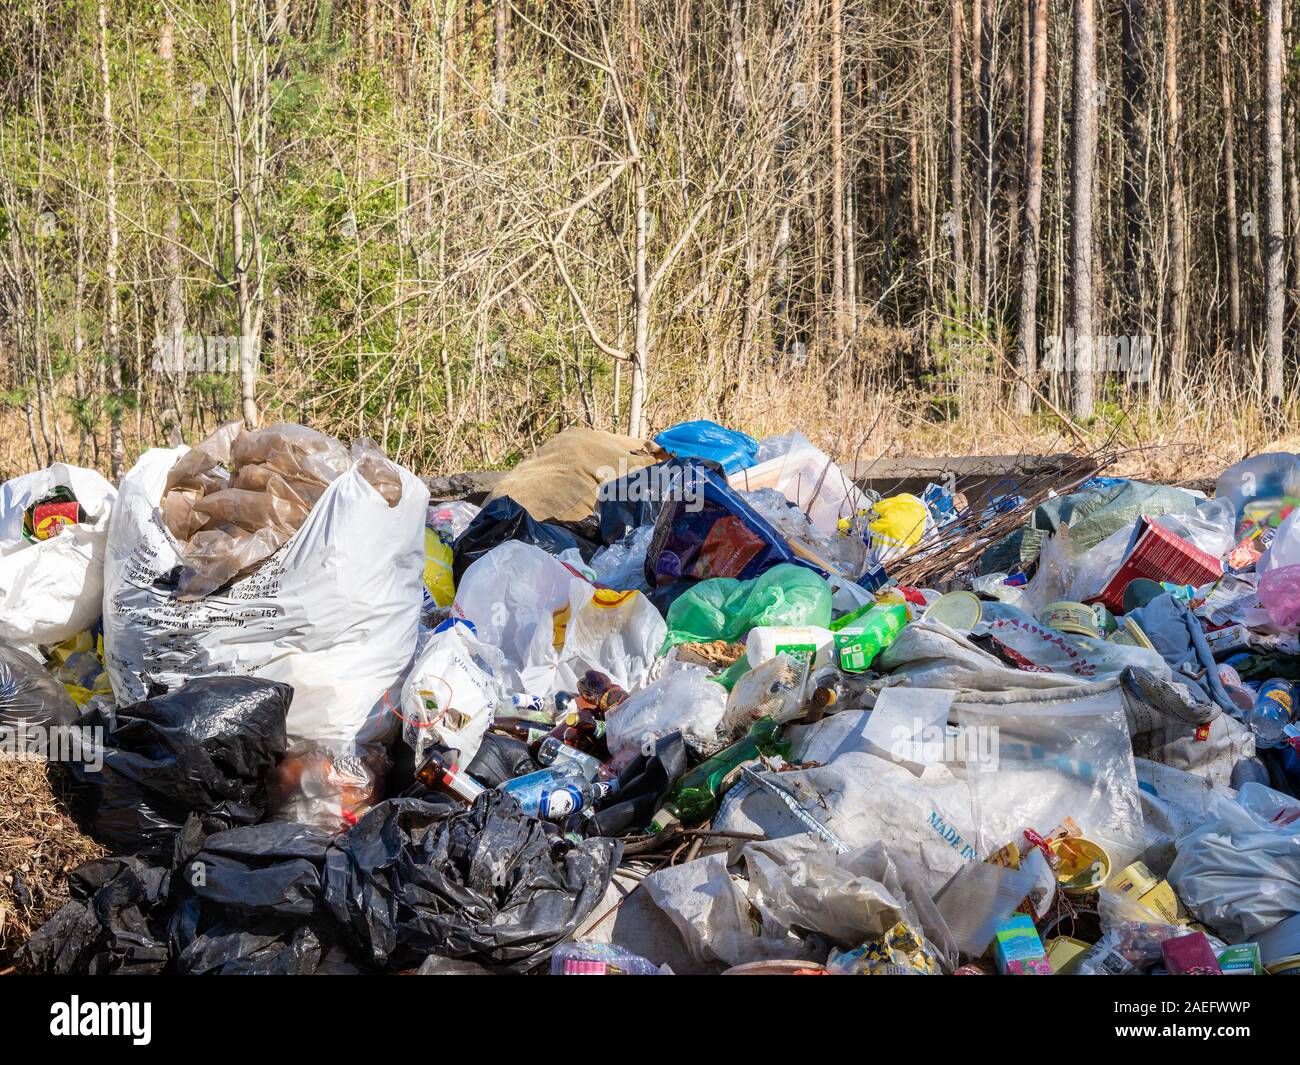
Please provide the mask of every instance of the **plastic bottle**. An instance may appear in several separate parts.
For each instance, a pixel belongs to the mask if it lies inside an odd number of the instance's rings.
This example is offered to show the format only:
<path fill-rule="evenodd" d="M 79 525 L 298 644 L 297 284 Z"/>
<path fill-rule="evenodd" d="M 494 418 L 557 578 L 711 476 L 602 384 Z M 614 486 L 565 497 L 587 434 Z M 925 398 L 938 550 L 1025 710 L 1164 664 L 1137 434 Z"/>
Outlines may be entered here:
<path fill-rule="evenodd" d="M 548 736 L 540 742 L 535 756 L 537 761 L 544 766 L 558 765 L 566 761 L 580 766 L 587 780 L 595 780 L 602 767 L 601 760 L 590 754 L 568 745 L 554 736 Z"/>
<path fill-rule="evenodd" d="M 891 603 L 876 605 L 851 624 L 836 631 L 836 646 L 839 658 L 839 667 L 846 672 L 857 673 L 863 672 L 870 667 L 877 654 L 895 640 L 908 621 L 908 609 L 906 603 Z"/>
<path fill-rule="evenodd" d="M 660 975 L 659 968 L 644 958 L 612 944 L 572 942 L 559 945 L 552 954 L 551 975 Z"/>
<path fill-rule="evenodd" d="M 746 736 L 681 776 L 670 791 L 668 798 L 654 816 L 647 830 L 651 834 L 661 831 L 675 821 L 688 825 L 698 824 L 716 814 L 720 797 L 734 779 L 737 769 L 744 763 L 763 755 L 788 757 L 790 750 L 789 741 L 777 739 L 779 725 L 768 717 L 755 722 Z"/>
<path fill-rule="evenodd" d="M 592 808 L 597 801 L 615 790 L 614 782 L 593 782 L 588 780 L 580 766 L 571 761 L 558 761 L 548 768 L 516 778 L 501 785 L 500 790 L 514 797 L 525 814 L 549 820 L 557 820 Z"/>
<path fill-rule="evenodd" d="M 1287 739 L 1284 729 L 1294 720 L 1294 690 L 1288 682 L 1274 678 L 1262 684 L 1256 694 L 1254 705 L 1248 715 L 1247 721 L 1256 738 L 1257 745 L 1266 748 L 1281 747 Z"/>
<path fill-rule="evenodd" d="M 467 803 L 471 803 L 486 790 L 484 786 L 464 772 L 442 751 L 435 749 L 430 752 L 425 761 L 415 775 L 417 783 L 427 789 L 459 799 Z"/>

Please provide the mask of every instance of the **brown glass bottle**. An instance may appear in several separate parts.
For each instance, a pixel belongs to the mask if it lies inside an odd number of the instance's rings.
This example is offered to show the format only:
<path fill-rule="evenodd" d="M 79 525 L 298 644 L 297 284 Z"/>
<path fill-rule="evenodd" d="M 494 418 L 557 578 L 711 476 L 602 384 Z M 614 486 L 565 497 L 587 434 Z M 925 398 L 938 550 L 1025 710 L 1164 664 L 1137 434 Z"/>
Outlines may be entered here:
<path fill-rule="evenodd" d="M 628 697 L 628 692 L 620 686 L 606 673 L 596 670 L 587 670 L 578 681 L 577 705 L 581 709 L 587 709 L 601 718 Z"/>

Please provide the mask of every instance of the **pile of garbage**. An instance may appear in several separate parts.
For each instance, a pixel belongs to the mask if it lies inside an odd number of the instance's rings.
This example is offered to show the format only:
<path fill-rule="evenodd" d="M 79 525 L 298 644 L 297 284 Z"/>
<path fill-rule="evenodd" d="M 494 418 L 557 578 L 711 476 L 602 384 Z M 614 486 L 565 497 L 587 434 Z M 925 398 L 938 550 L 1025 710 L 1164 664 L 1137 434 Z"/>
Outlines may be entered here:
<path fill-rule="evenodd" d="M 1259 454 L 1224 471 L 1212 494 L 1107 475 L 1095 456 L 1038 479 L 1013 475 L 969 498 L 951 481 L 914 493 L 869 491 L 798 431 L 759 440 L 710 422 L 685 422 L 644 441 L 586 429 L 566 429 L 478 497 L 431 500 L 428 485 L 365 439 L 349 446 L 301 425 L 225 426 L 197 447 L 148 450 L 115 488 L 93 472 L 56 463 L 0 488 L 0 756 L 72 783 L 29 805 L 30 786 L 0 792 L 0 945 L 20 970 L 45 973 L 538 972 L 572 975 L 739 973 L 966 975 L 1300 973 L 1300 455 Z M 61 859 L 16 865 L 34 843 Z"/>

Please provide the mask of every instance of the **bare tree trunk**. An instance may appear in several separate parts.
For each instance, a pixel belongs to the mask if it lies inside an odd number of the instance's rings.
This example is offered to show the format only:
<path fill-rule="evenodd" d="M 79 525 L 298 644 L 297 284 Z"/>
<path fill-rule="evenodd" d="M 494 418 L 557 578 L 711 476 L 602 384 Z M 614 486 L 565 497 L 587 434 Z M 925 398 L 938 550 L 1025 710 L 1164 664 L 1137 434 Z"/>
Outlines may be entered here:
<path fill-rule="evenodd" d="M 1125 333 L 1145 334 L 1149 326 L 1149 302 L 1150 284 L 1146 272 L 1147 259 L 1144 244 L 1149 214 L 1147 207 L 1149 193 L 1148 158 L 1149 153 L 1147 12 L 1145 0 L 1125 0 L 1122 9 L 1122 45 L 1123 97 L 1121 118 L 1124 144 L 1123 201 L 1125 227 L 1123 253 L 1124 298 L 1123 309 L 1130 318 Z"/>
<path fill-rule="evenodd" d="M 1093 414 L 1095 391 L 1093 324 L 1094 309 L 1092 265 L 1093 243 L 1093 192 L 1096 140 L 1095 77 L 1095 17 L 1094 0 L 1074 0 L 1073 138 L 1071 176 L 1071 203 L 1072 217 L 1071 240 L 1071 315 L 1074 332 L 1073 373 L 1071 380 L 1072 413 L 1078 418 L 1088 418 Z"/>
<path fill-rule="evenodd" d="M 243 53 L 246 46 L 241 35 L 240 0 L 228 0 L 229 26 L 231 48 L 229 93 L 230 131 L 232 269 L 234 274 L 239 326 L 238 340 L 241 413 L 247 429 L 256 428 L 259 420 L 256 398 L 256 380 L 260 357 L 263 308 L 263 272 L 260 268 L 260 241 L 256 232 L 246 233 L 249 210 L 256 211 L 260 193 L 262 137 L 266 134 L 261 112 L 264 105 L 264 51 L 256 52 L 245 70 Z M 252 151 L 250 175 L 246 147 Z M 265 43 L 259 40 L 256 48 L 263 49 Z M 252 95 L 251 107 L 245 96 Z"/>
<path fill-rule="evenodd" d="M 170 389 L 175 432 L 183 432 L 183 412 L 181 408 L 179 382 L 183 380 L 184 367 L 183 358 L 186 323 L 182 279 L 179 196 L 173 191 L 164 223 L 162 254 L 165 285 L 164 322 L 159 351 L 167 356 L 161 360 L 159 378 L 164 388 Z M 175 99 L 174 11 L 168 6 L 160 31 L 158 51 L 164 65 L 165 83 L 169 97 Z M 174 181 L 179 181 L 182 162 L 178 130 Z"/>
<path fill-rule="evenodd" d="M 118 276 L 119 237 L 115 159 L 116 133 L 113 118 L 108 52 L 107 10 L 105 0 L 98 0 L 97 9 L 100 76 L 102 95 L 102 116 L 104 125 L 105 197 L 108 233 L 105 260 L 105 284 L 107 307 L 107 357 L 111 387 L 110 404 L 110 470 L 112 479 L 118 482 L 125 472 L 125 449 L 122 426 L 123 386 L 120 344 L 121 340 Z"/>
<path fill-rule="evenodd" d="M 845 341 L 844 323 L 845 295 L 844 173 L 843 122 L 843 23 L 842 0 L 830 0 L 831 66 L 830 118 L 831 160 L 832 312 L 833 337 L 837 355 L 842 349 Z"/>
<path fill-rule="evenodd" d="M 948 123 L 949 127 L 949 215 L 947 220 L 953 252 L 955 287 L 959 295 L 965 295 L 966 275 L 963 236 L 963 176 L 962 59 L 962 0 L 951 0 L 951 22 L 950 26 Z"/>
<path fill-rule="evenodd" d="M 647 248 L 648 214 L 646 179 L 642 163 L 638 159 L 633 165 L 634 201 L 634 280 L 633 303 L 634 320 L 633 355 L 629 400 L 628 435 L 639 438 L 645 435 L 646 364 L 649 346 L 649 302 L 647 296 Z"/>
<path fill-rule="evenodd" d="M 1236 192 L 1237 183 L 1235 141 L 1235 124 L 1231 91 L 1231 58 L 1228 42 L 1227 23 L 1228 13 L 1224 11 L 1224 21 L 1219 33 L 1219 55 L 1224 131 L 1224 156 L 1226 231 L 1228 258 L 1229 288 L 1229 322 L 1232 350 L 1234 356 L 1242 352 L 1241 333 L 1242 314 L 1241 301 L 1241 278 L 1239 244 L 1239 225 Z"/>
<path fill-rule="evenodd" d="M 1029 0 L 1026 11 L 1030 18 L 1030 64 L 1026 71 L 1028 86 L 1028 106 L 1025 153 L 1025 197 L 1022 221 L 1022 267 L 1019 312 L 1019 352 L 1017 369 L 1021 377 L 1016 386 L 1016 408 L 1021 415 L 1030 413 L 1037 366 L 1037 296 L 1038 292 L 1046 93 L 1048 0 Z"/>
<path fill-rule="evenodd" d="M 1282 134 L 1282 0 L 1266 0 L 1265 81 L 1265 117 L 1267 169 L 1266 274 L 1265 376 L 1267 396 L 1271 403 L 1280 404 L 1283 394 L 1283 352 L 1284 298 L 1283 262 L 1284 232 Z"/>
<path fill-rule="evenodd" d="M 1179 90 L 1177 73 L 1178 49 L 1178 28 L 1176 0 L 1164 0 L 1165 56 L 1164 62 L 1166 167 L 1170 175 L 1169 208 L 1170 301 L 1168 318 L 1169 372 L 1168 387 L 1177 388 L 1183 386 L 1186 366 L 1187 280 L 1185 193 L 1182 172 L 1182 143 Z"/>
<path fill-rule="evenodd" d="M 494 29 L 493 79 L 492 102 L 494 108 L 501 110 L 505 108 L 507 91 L 506 80 L 508 65 L 508 7 L 507 0 L 495 0 Z"/>

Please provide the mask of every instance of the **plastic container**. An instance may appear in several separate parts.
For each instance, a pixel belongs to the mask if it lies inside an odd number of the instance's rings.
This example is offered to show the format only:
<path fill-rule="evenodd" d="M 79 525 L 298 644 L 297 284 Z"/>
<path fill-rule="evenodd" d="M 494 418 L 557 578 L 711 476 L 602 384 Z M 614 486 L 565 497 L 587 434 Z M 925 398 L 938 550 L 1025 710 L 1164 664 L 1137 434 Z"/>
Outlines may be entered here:
<path fill-rule="evenodd" d="M 1291 684 L 1281 679 L 1273 679 L 1263 683 L 1257 691 L 1253 706 L 1247 716 L 1247 722 L 1255 736 L 1257 745 L 1264 748 L 1273 748 L 1281 746 L 1286 742 L 1285 728 L 1295 719 L 1295 691 Z"/>
<path fill-rule="evenodd" d="M 983 615 L 983 604 L 976 595 L 967 591 L 958 591 L 945 594 L 928 607 L 923 616 L 923 620 L 936 620 L 954 629 L 963 630 L 973 629 L 980 621 Z"/>
<path fill-rule="evenodd" d="M 1059 887 L 1065 894 L 1077 897 L 1090 894 L 1098 890 L 1110 877 L 1111 865 L 1110 858 L 1101 846 L 1085 838 L 1068 836 L 1052 840 L 1049 845 L 1052 851 L 1060 860 L 1057 875 Z"/>
<path fill-rule="evenodd" d="M 1059 601 L 1050 604 L 1039 613 L 1036 620 L 1044 626 L 1062 632 L 1095 638 L 1100 634 L 1095 609 L 1083 603 L 1067 601 Z"/>
<path fill-rule="evenodd" d="M 835 634 L 828 629 L 815 626 L 760 626 L 751 630 L 746 639 L 746 657 L 751 667 L 757 667 L 781 654 L 811 662 L 812 669 L 821 669 L 832 663 L 835 650 Z"/>

